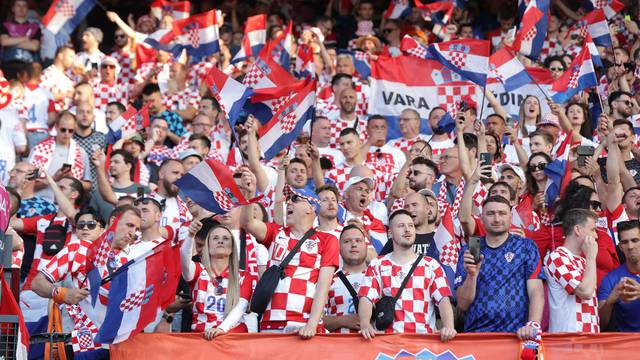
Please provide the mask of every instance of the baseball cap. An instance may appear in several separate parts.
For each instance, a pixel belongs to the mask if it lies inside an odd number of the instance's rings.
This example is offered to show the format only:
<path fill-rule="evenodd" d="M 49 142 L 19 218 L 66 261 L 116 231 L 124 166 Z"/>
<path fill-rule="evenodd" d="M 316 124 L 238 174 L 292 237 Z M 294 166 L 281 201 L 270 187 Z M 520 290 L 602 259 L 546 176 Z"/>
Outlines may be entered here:
<path fill-rule="evenodd" d="M 139 143 L 142 147 L 144 149 L 145 142 L 143 138 L 140 134 L 136 134 L 125 140 L 123 144 L 132 143 L 130 142 L 135 142 Z"/>
<path fill-rule="evenodd" d="M 536 128 L 544 125 L 551 125 L 560 128 L 559 121 L 558 117 L 554 114 L 548 113 L 549 114 L 545 114 L 541 120 L 541 121 L 536 124 Z"/>
<path fill-rule="evenodd" d="M 193 149 L 190 148 L 179 153 L 179 157 L 181 161 L 191 156 L 195 156 L 199 158 L 202 162 L 202 156 Z"/>
<path fill-rule="evenodd" d="M 344 188 L 345 190 L 352 186 L 356 184 L 364 181 L 368 184 L 370 188 L 374 188 L 375 186 L 375 181 L 372 177 L 354 176 L 350 176 Z"/>
<path fill-rule="evenodd" d="M 509 164 L 504 164 L 499 167 L 499 168 L 500 177 L 505 170 L 511 170 L 520 178 L 522 182 L 526 182 L 526 178 L 523 169 L 518 166 L 516 166 Z"/>

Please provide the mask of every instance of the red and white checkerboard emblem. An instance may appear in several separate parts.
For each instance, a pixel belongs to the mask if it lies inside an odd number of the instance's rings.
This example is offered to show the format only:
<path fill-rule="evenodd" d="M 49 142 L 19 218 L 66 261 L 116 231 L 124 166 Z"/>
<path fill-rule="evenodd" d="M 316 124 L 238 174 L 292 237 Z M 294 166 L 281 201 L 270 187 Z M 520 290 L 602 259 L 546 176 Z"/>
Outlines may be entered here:
<path fill-rule="evenodd" d="M 368 62 L 370 58 L 370 56 L 368 53 L 360 51 L 355 51 L 355 59 L 357 60 L 366 61 Z"/>
<path fill-rule="evenodd" d="M 255 87 L 265 75 L 262 71 L 260 67 L 255 64 L 254 64 L 249 71 L 245 75 L 244 79 L 243 80 L 243 84 L 249 87 Z"/>
<path fill-rule="evenodd" d="M 456 108 L 456 104 L 465 96 L 475 97 L 475 86 L 451 86 L 443 85 L 438 87 L 438 103 L 445 109 L 449 112 L 455 113 Z"/>
<path fill-rule="evenodd" d="M 131 311 L 140 306 L 146 303 L 152 294 L 153 292 L 153 285 L 151 285 L 145 289 L 140 290 L 132 293 L 127 296 L 121 303 L 119 307 L 122 312 L 126 312 Z"/>
<path fill-rule="evenodd" d="M 200 43 L 200 35 L 199 28 L 196 26 L 191 26 L 189 29 L 188 36 L 189 40 L 191 43 L 192 47 L 197 48 L 199 47 Z"/>
<path fill-rule="evenodd" d="M 603 8 L 610 3 L 610 0 L 595 0 L 597 1 L 593 1 L 593 3 L 594 7 L 599 9 Z"/>
<path fill-rule="evenodd" d="M 427 52 L 424 48 L 420 47 L 415 47 L 417 48 L 412 48 L 405 51 L 408 53 L 408 54 L 419 58 L 423 58 L 425 57 Z"/>
<path fill-rule="evenodd" d="M 281 120 L 281 128 L 283 133 L 289 133 L 295 128 L 296 122 L 296 118 L 295 113 L 292 112 L 288 114 Z"/>
<path fill-rule="evenodd" d="M 63 15 L 64 16 L 69 18 L 74 16 L 75 14 L 75 9 L 72 4 L 70 4 L 68 0 L 62 0 L 58 3 L 57 10 L 57 11 Z"/>
<path fill-rule="evenodd" d="M 450 60 L 453 65 L 458 68 L 462 68 L 465 67 L 467 58 L 467 54 L 462 52 L 455 51 L 450 53 Z"/>
<path fill-rule="evenodd" d="M 223 210 L 228 211 L 232 210 L 234 207 L 234 205 L 225 192 L 221 191 L 213 191 L 213 196 L 216 201 Z"/>
<path fill-rule="evenodd" d="M 531 41 L 534 39 L 537 34 L 537 30 L 535 26 L 533 26 L 526 32 L 523 38 L 524 41 Z"/>
<path fill-rule="evenodd" d="M 568 85 L 569 88 L 577 88 L 578 84 L 579 74 L 580 74 L 580 70 L 578 66 L 573 66 L 571 70 L 571 76 Z"/>

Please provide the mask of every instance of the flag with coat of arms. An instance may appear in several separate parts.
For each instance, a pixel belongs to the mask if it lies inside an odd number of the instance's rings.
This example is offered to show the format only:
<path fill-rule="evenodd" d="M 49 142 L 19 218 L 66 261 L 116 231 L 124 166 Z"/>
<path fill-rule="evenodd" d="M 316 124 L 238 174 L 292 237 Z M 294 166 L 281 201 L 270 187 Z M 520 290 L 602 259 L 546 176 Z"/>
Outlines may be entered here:
<path fill-rule="evenodd" d="M 489 70 L 490 41 L 486 40 L 464 39 L 438 43 L 429 45 L 428 50 L 430 56 L 451 70 L 457 73 L 462 77 L 483 87 L 486 85 L 486 81 Z"/>
<path fill-rule="evenodd" d="M 188 17 L 184 19 L 174 21 L 172 27 L 172 31 L 168 34 L 160 39 L 159 44 L 168 44 L 172 42 L 176 45 L 173 50 L 173 56 L 179 56 L 183 49 L 197 62 L 208 56 L 219 52 L 219 37 L 218 24 L 222 18 L 221 12 L 216 10 L 210 10 L 210 11 Z"/>
<path fill-rule="evenodd" d="M 598 82 L 591 57 L 588 47 L 583 47 L 579 55 L 575 58 L 570 66 L 561 77 L 554 81 L 552 85 L 552 90 L 557 92 L 551 98 L 556 102 L 562 104 L 567 102 L 580 91 L 586 90 L 591 87 L 596 87 Z"/>
<path fill-rule="evenodd" d="M 63 45 L 67 41 L 74 30 L 86 17 L 96 4 L 97 0 L 54 0 L 47 12 L 41 20 L 43 26 L 54 35 L 57 45 Z"/>
<path fill-rule="evenodd" d="M 267 30 L 266 26 L 267 18 L 267 14 L 261 14 L 249 17 L 246 21 L 242 45 L 230 63 L 237 63 L 248 59 L 253 56 L 257 56 L 265 45 L 266 44 Z"/>

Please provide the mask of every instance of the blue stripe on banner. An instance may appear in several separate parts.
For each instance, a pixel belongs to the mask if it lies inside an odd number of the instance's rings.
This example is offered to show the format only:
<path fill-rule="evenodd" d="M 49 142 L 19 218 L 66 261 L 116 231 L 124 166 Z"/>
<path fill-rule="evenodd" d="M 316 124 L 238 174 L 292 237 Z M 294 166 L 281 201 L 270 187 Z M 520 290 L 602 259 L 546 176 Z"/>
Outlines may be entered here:
<path fill-rule="evenodd" d="M 99 290 L 102 279 L 99 271 L 96 267 L 87 274 L 90 290 L 92 308 L 93 306 L 94 308 L 99 296 Z"/>
<path fill-rule="evenodd" d="M 266 160 L 271 159 L 277 155 L 281 150 L 286 148 L 292 144 L 304 126 L 306 122 L 311 120 L 313 116 L 315 111 L 315 107 L 311 106 L 301 115 L 301 119 L 297 123 L 295 127 L 291 132 L 280 137 L 276 140 L 272 146 L 265 150 L 265 154 L 264 155 Z"/>
<path fill-rule="evenodd" d="M 60 43 L 69 39 L 71 34 L 75 29 L 86 17 L 96 4 L 96 0 L 84 0 L 76 10 L 75 15 L 64 24 L 59 31 L 55 36 L 56 40 L 56 43 Z"/>
<path fill-rule="evenodd" d="M 122 266 L 126 269 L 119 268 L 116 276 L 112 277 L 109 289 L 109 295 L 105 319 L 95 338 L 96 343 L 108 344 L 112 342 L 118 334 L 122 322 L 123 314 L 119 307 L 119 306 L 126 296 L 128 288 L 127 286 L 128 280 L 128 265 L 132 262 L 130 262 Z"/>
<path fill-rule="evenodd" d="M 387 141 L 402 137 L 402 133 L 400 132 L 399 125 L 399 116 L 384 116 L 387 121 Z M 421 122 L 420 131 L 421 134 L 432 135 L 432 130 L 428 123 L 428 119 L 424 118 L 421 118 Z"/>
<path fill-rule="evenodd" d="M 48 329 L 48 317 L 49 316 L 45 315 L 36 322 L 29 322 L 25 323 L 29 334 L 33 334 L 46 333 Z M 33 344 L 29 346 L 28 359 L 42 359 L 44 355 L 44 343 L 39 344 Z"/>
<path fill-rule="evenodd" d="M 215 202 L 211 190 L 206 186 L 197 178 L 189 173 L 187 173 L 174 183 L 183 191 L 185 195 L 190 197 L 195 202 L 209 211 L 219 214 L 223 214 L 227 212 L 220 208 L 217 202 Z"/>
<path fill-rule="evenodd" d="M 588 73 L 580 76 L 578 80 L 578 87 L 569 89 L 565 92 L 559 92 L 553 95 L 552 98 L 556 103 L 563 104 L 571 99 L 570 98 L 576 94 L 580 91 L 588 88 L 597 86 L 597 80 L 594 73 Z"/>
<path fill-rule="evenodd" d="M 218 40 L 217 40 L 210 43 L 200 44 L 200 46 L 196 48 L 190 45 L 182 47 L 187 50 L 187 52 L 190 56 L 194 58 L 194 61 L 198 62 L 203 58 L 216 53 L 220 51 L 219 44 Z"/>

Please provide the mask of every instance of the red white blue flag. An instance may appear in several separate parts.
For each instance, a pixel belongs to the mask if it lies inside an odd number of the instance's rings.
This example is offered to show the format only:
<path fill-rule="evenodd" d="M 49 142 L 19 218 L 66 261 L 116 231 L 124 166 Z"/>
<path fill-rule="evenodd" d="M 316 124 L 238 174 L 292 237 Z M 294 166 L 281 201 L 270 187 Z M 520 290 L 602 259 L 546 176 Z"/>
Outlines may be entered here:
<path fill-rule="evenodd" d="M 308 79 L 305 87 L 282 106 L 280 110 L 276 113 L 270 121 L 259 129 L 259 143 L 260 147 L 264 152 L 264 156 L 266 160 L 272 159 L 282 150 L 286 148 L 292 144 L 302 130 L 306 122 L 311 120 L 315 114 L 316 88 L 316 81 Z"/>
<path fill-rule="evenodd" d="M 431 58 L 428 53 L 428 48 L 424 45 L 420 43 L 410 35 L 406 35 L 402 38 L 400 48 L 406 55 L 415 57 L 423 59 L 429 59 Z"/>
<path fill-rule="evenodd" d="M 267 14 L 260 14 L 248 18 L 245 25 L 244 36 L 241 48 L 236 54 L 231 62 L 231 63 L 235 63 L 247 60 L 250 57 L 257 56 L 265 45 L 267 35 L 266 22 Z"/>
<path fill-rule="evenodd" d="M 564 73 L 561 77 L 554 81 L 552 85 L 552 90 L 557 92 L 551 97 L 554 101 L 561 104 L 567 102 L 580 91 L 597 86 L 598 81 L 596 75 L 590 53 L 588 48 L 584 47 L 583 48 L 579 55 L 573 61 L 570 67 Z"/>
<path fill-rule="evenodd" d="M 151 14 L 158 19 L 161 20 L 164 14 L 171 15 L 175 20 L 179 20 L 184 19 L 189 17 L 190 13 L 190 1 L 177 1 L 173 2 L 162 0 L 156 0 L 150 6 L 151 10 Z"/>
<path fill-rule="evenodd" d="M 287 85 L 295 81 L 295 78 L 287 71 L 270 57 L 258 57 L 244 76 L 243 81 L 244 85 L 255 90 L 258 89 L 268 88 Z"/>
<path fill-rule="evenodd" d="M 75 29 L 86 17 L 96 4 L 96 0 L 54 0 L 47 12 L 41 21 L 45 28 L 51 32 L 55 37 L 57 45 L 62 45 L 68 40 L 70 35 Z"/>
<path fill-rule="evenodd" d="M 623 10 L 625 6 L 621 1 L 617 0 L 588 0 L 583 3 L 584 8 L 588 11 L 595 9 L 602 9 L 604 12 L 607 19 L 611 19 L 612 18 Z"/>
<path fill-rule="evenodd" d="M 464 78 L 477 84 L 484 87 L 486 84 L 487 75 L 489 71 L 490 41 L 484 40 L 478 40 L 464 39 L 432 44 L 428 46 L 429 53 L 432 57 L 449 69 L 457 73 Z"/>
<path fill-rule="evenodd" d="M 287 27 L 276 39 L 268 41 L 266 46 L 260 51 L 259 56 L 264 59 L 269 58 L 273 59 L 276 63 L 280 64 L 286 71 L 289 71 L 291 66 L 291 60 L 293 57 L 293 39 L 292 28 L 293 26 L 290 20 Z"/>
<path fill-rule="evenodd" d="M 588 33 L 592 38 L 594 43 L 599 46 L 608 47 L 612 47 L 612 41 L 607 20 L 604 11 L 601 9 L 597 9 L 588 13 L 580 20 L 575 23 L 567 32 L 567 36 L 572 33 L 577 33 L 585 38 Z"/>
<path fill-rule="evenodd" d="M 252 95 L 252 91 L 246 86 L 230 77 L 218 69 L 214 66 L 205 79 L 207 85 L 218 102 L 222 110 L 233 129 L 236 121 L 241 112 L 246 100 Z"/>
<path fill-rule="evenodd" d="M 315 77 L 316 75 L 316 67 L 312 48 L 306 44 L 299 44 L 297 54 L 295 66 L 295 73 L 298 78 Z"/>
<path fill-rule="evenodd" d="M 530 0 L 522 16 L 521 24 L 513 44 L 513 48 L 517 51 L 535 61 L 539 56 L 543 46 L 548 30 L 548 22 L 549 0 Z"/>
<path fill-rule="evenodd" d="M 172 42 L 177 45 L 173 53 L 177 57 L 182 49 L 186 49 L 187 53 L 197 62 L 204 58 L 215 53 L 219 52 L 219 40 L 218 23 L 222 17 L 217 10 L 212 10 L 205 13 L 198 14 L 181 20 L 177 20 L 173 22 L 171 33 L 160 40 L 160 44 L 168 44 Z"/>
<path fill-rule="evenodd" d="M 404 17 L 410 15 L 411 9 L 409 4 L 409 0 L 391 0 L 387 9 L 384 14 L 384 19 L 396 19 Z"/>
<path fill-rule="evenodd" d="M 496 77 L 503 85 L 506 91 L 512 91 L 528 84 L 533 81 L 523 65 L 511 51 L 505 48 L 498 51 L 490 56 L 490 71 L 494 73 Z"/>
<path fill-rule="evenodd" d="M 213 159 L 209 159 L 197 165 L 182 177 L 175 182 L 176 186 L 182 190 L 185 195 L 189 197 L 200 206 L 216 214 L 224 214 L 236 207 L 249 204 L 260 199 L 258 198 L 247 200 L 236 183 L 231 170 L 228 166 L 217 160 Z"/>
<path fill-rule="evenodd" d="M 422 4 L 419 0 L 415 0 L 416 7 L 422 10 L 422 16 L 425 18 L 429 17 L 433 19 L 435 17 L 433 15 L 440 12 L 444 12 L 442 19 L 438 19 L 436 20 L 446 25 L 451 18 L 453 12 L 454 6 L 454 2 L 445 1 L 435 2 L 427 4 Z"/>
<path fill-rule="evenodd" d="M 288 103 L 291 98 L 304 89 L 307 83 L 307 80 L 299 80 L 292 83 L 270 88 L 256 89 L 254 90 L 250 100 L 245 103 L 244 108 L 245 111 L 253 115 L 263 124 L 269 122 L 273 117 L 277 113 L 281 110 L 284 105 Z"/>

